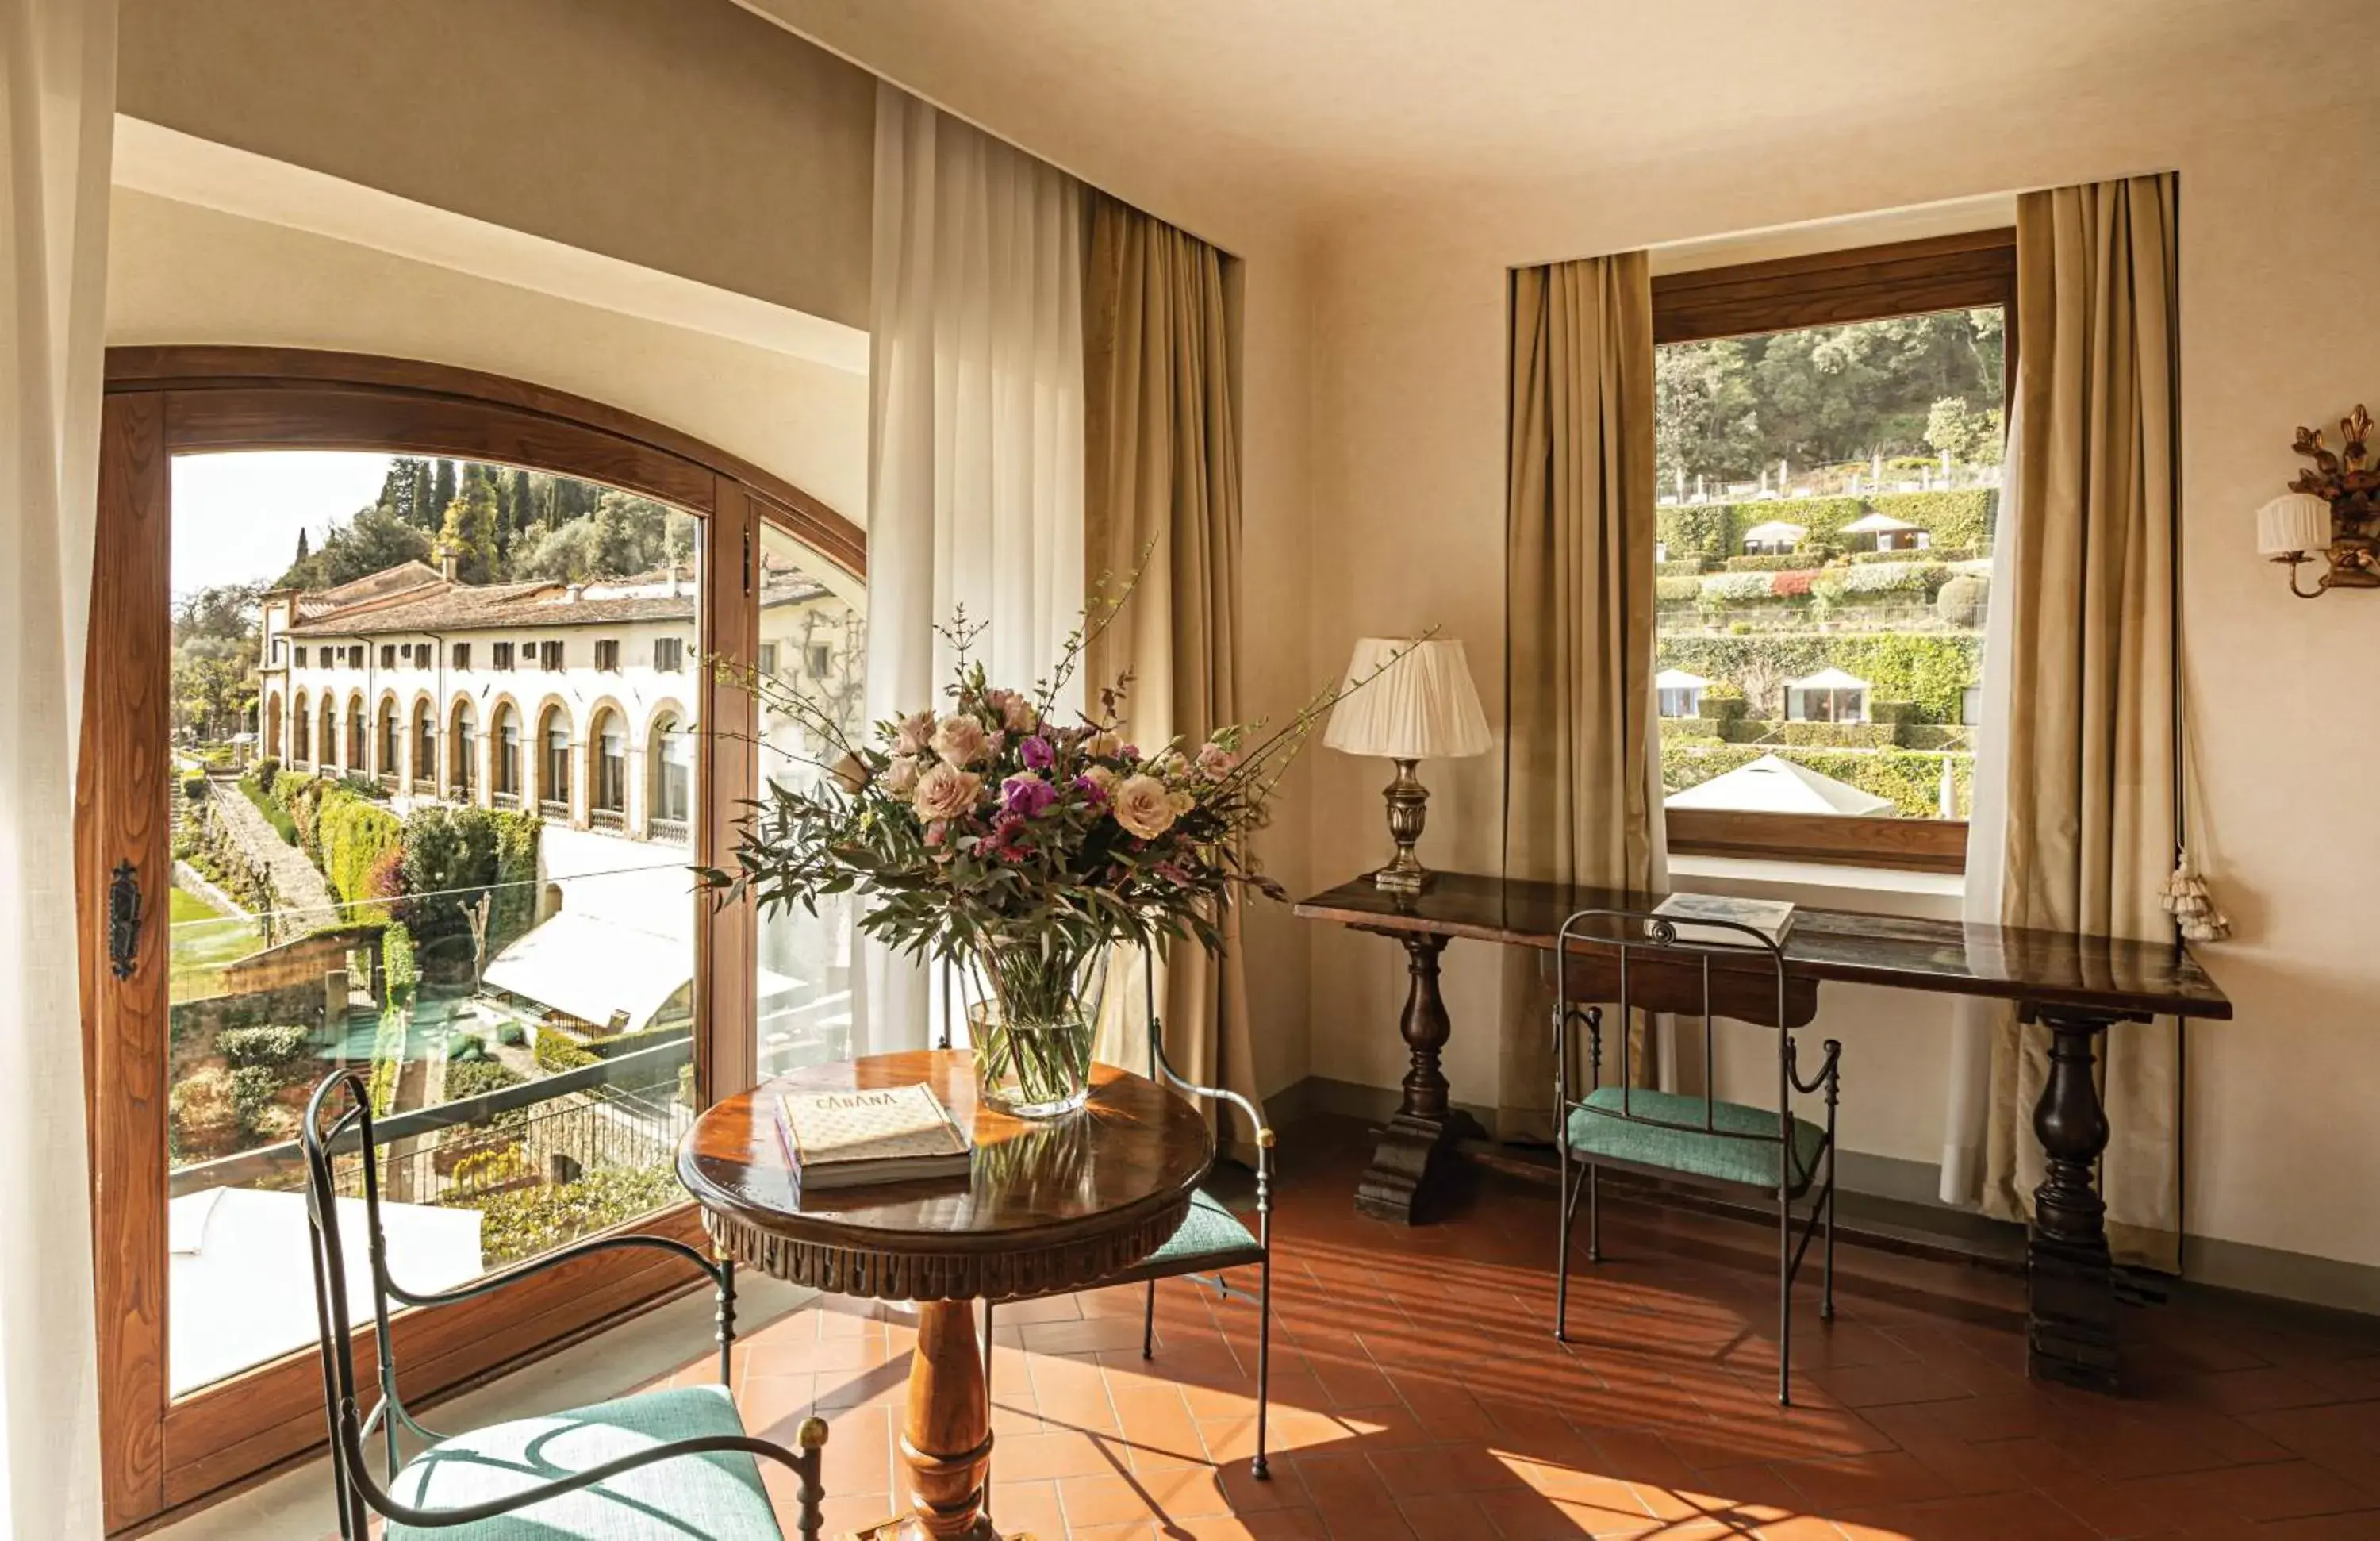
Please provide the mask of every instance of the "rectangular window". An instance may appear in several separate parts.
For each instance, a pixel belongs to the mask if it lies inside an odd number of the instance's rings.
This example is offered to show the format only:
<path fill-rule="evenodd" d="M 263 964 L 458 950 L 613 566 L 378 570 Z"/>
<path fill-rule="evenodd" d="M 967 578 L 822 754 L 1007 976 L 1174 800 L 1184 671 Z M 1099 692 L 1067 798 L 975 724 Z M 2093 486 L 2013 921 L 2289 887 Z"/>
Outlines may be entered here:
<path fill-rule="evenodd" d="M 384 669 L 394 668 L 395 660 L 395 649 L 394 645 L 382 645 L 380 651 L 380 666 Z"/>
<path fill-rule="evenodd" d="M 470 644 L 464 642 L 458 642 L 451 645 L 451 652 L 453 666 L 458 672 L 468 671 L 470 667 Z"/>
<path fill-rule="evenodd" d="M 1656 277 L 1657 677 L 1670 847 L 1675 851 L 1960 870 L 1977 733 L 1970 699 L 1980 687 L 1989 566 L 2000 492 L 2006 386 L 2013 372 L 2014 235 L 2005 229 Z"/>
<path fill-rule="evenodd" d="M 303 645 L 298 645 L 295 650 L 295 666 L 302 669 L 308 665 L 309 658 L 309 649 Z"/>
<path fill-rule="evenodd" d="M 560 671 L 564 665 L 564 643 L 559 640 L 551 640 L 539 643 L 538 648 L 540 667 L 547 671 Z"/>
<path fill-rule="evenodd" d="M 653 651 L 653 667 L 658 673 L 678 673 L 683 666 L 684 639 L 674 637 L 655 638 Z"/>
<path fill-rule="evenodd" d="M 598 639 L 594 645 L 594 657 L 595 666 L 599 671 L 617 673 L 619 669 L 619 642 L 615 639 Z"/>
<path fill-rule="evenodd" d="M 512 669 L 513 665 L 514 644 L 507 642 L 496 642 L 492 645 L 492 668 L 500 671 Z"/>
<path fill-rule="evenodd" d="M 773 676 L 777 671 L 778 658 L 777 645 L 771 641 L 759 644 L 758 654 L 758 668 L 761 674 Z"/>
<path fill-rule="evenodd" d="M 808 645 L 807 653 L 808 672 L 813 681 L 824 681 L 830 673 L 832 665 L 832 650 L 830 645 L 820 643 Z"/>

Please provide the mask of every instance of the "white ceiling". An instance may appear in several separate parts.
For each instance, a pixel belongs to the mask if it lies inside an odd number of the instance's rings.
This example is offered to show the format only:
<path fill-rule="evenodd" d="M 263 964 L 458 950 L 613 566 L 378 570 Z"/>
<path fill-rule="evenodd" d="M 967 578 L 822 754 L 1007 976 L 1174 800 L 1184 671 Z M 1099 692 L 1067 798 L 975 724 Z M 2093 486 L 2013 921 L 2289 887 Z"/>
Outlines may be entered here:
<path fill-rule="evenodd" d="M 2241 59 L 2335 58 L 2362 0 L 742 0 L 738 2 L 1098 183 L 1173 187 L 1205 208 L 1235 197 L 1282 200 L 1303 213 L 1439 186 L 1573 177 L 1684 154 L 1715 154 L 1819 121 L 1838 134 L 1970 111 L 1982 132 L 1995 115 L 2155 78 L 2181 88 L 2235 78 Z"/>

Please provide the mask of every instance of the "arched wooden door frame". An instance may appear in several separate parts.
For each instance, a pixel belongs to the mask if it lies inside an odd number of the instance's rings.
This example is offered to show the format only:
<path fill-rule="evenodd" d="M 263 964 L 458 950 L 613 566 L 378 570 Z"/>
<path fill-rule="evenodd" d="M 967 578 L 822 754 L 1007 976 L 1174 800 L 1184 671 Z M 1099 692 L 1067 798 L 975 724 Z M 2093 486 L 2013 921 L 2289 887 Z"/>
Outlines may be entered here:
<path fill-rule="evenodd" d="M 164 925 L 143 925 L 128 977 L 116 977 L 107 949 L 107 886 L 119 863 L 130 862 L 152 913 L 169 887 L 167 623 L 173 455 L 241 450 L 344 449 L 482 461 L 581 478 L 667 502 L 704 519 L 699 645 L 705 657 L 756 658 L 758 554 L 763 525 L 777 527 L 856 576 L 864 575 L 865 543 L 859 528 L 797 487 L 668 426 L 535 383 L 455 367 L 363 355 L 236 346 L 111 348 L 103 415 L 91 640 L 79 773 L 77 852 L 85 1057 L 93 1171 L 106 1528 L 114 1533 L 190 1505 L 321 1447 L 324 1435 L 319 1371 L 310 1348 L 175 1400 L 168 1394 L 166 1344 L 167 940 Z M 696 1285 L 680 1268 L 608 1259 L 559 1268 L 493 1298 L 395 1323 L 410 1399 L 460 1388 L 566 1345 Z M 754 916 L 748 906 L 707 913 L 696 934 L 697 1074 L 707 1100 L 747 1087 L 754 1080 L 753 1009 Z M 724 866 L 737 808 L 757 780 L 751 701 L 704 673 L 698 687 L 697 862 Z M 640 1221 L 638 1228 L 698 1239 L 700 1228 L 688 1204 Z"/>

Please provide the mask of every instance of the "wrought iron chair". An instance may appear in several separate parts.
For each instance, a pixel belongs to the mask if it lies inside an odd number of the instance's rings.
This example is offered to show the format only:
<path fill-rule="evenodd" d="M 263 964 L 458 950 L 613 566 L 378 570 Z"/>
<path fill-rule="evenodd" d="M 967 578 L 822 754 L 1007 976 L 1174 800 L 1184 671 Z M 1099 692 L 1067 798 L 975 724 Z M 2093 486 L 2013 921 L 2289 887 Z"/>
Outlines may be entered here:
<path fill-rule="evenodd" d="M 734 1340 L 733 1262 L 711 1263 L 684 1243 L 650 1235 L 611 1236 L 565 1247 L 455 1290 L 411 1292 L 392 1279 L 382 1221 L 369 1087 L 360 1074 L 344 1070 L 323 1079 L 310 1097 L 301 1136 L 308 1174 L 309 1217 L 333 1471 L 343 1541 L 366 1541 L 373 1513 L 385 1519 L 384 1541 L 439 1536 L 460 1541 L 521 1541 L 532 1535 L 679 1541 L 783 1541 L 755 1458 L 767 1457 L 795 1472 L 799 1541 L 818 1541 L 825 1423 L 805 1419 L 795 1450 L 747 1435 L 727 1389 Z M 473 1299 L 592 1253 L 627 1247 L 681 1256 L 715 1280 L 721 1385 L 650 1392 L 551 1415 L 502 1423 L 449 1438 L 424 1427 L 408 1413 L 398 1391 L 389 1302 L 429 1309 Z M 360 1410 L 334 1158 L 353 1152 L 359 1159 L 379 1385 L 370 1413 Z M 374 1474 L 365 1447 L 376 1431 L 384 1440 L 385 1474 Z M 407 1462 L 400 1447 L 399 1426 L 427 1447 Z M 341 1092 L 347 1106 L 325 1126 L 324 1108 Z"/>
<path fill-rule="evenodd" d="M 1155 968 L 1142 970 L 1151 1064 L 1160 1081 L 1188 1096 L 1226 1102 L 1241 1110 L 1255 1132 L 1257 1230 L 1253 1234 L 1232 1210 L 1203 1189 L 1194 1194 L 1191 1210 L 1172 1237 L 1148 1256 L 1106 1282 L 1109 1286 L 1146 1281 L 1142 1358 L 1155 1357 L 1154 1314 L 1158 1280 L 1184 1277 L 1213 1288 L 1219 1299 L 1234 1298 L 1254 1304 L 1258 1311 L 1256 1450 L 1249 1470 L 1257 1480 L 1269 1479 L 1267 1444 L 1270 1305 L 1271 1195 L 1277 1138 L 1256 1103 L 1228 1088 L 1203 1086 L 1177 1074 L 1165 1055 L 1154 991 Z M 1256 1267 L 1259 1283 L 1254 1295 L 1227 1282 L 1227 1269 Z M 984 1327 L 985 1377 L 988 1388 L 991 1377 L 993 1303 L 986 1301 Z"/>
<path fill-rule="evenodd" d="M 1670 918 L 1645 912 L 1593 908 L 1570 915 L 1558 936 L 1553 1036 L 1560 1175 L 1560 1236 L 1554 1337 L 1567 1341 L 1567 1291 L 1572 1222 L 1582 1192 L 1586 1201 L 1588 1261 L 1601 1262 L 1597 1205 L 1598 1173 L 1607 1166 L 1691 1184 L 1752 1188 L 1776 1196 L 1779 1228 L 1779 1402 L 1790 1406 L 1791 1296 L 1794 1280 L 1823 1219 L 1824 1255 L 1820 1318 L 1833 1319 L 1836 1132 L 1840 1044 L 1825 1039 L 1821 1064 L 1807 1081 L 1800 1074 L 1794 1028 L 1808 1014 L 1789 999 L 1782 950 L 1758 931 L 1729 922 L 1695 922 L 1743 933 L 1743 945 L 1681 941 Z M 1714 1016 L 1721 1014 L 1775 1029 L 1779 1037 L 1776 1109 L 1633 1086 L 1630 1008 L 1701 1014 L 1705 1066 L 1712 1065 Z M 1583 990 L 1597 1001 L 1617 1000 L 1621 1067 L 1617 1085 L 1601 1084 L 1604 1005 L 1577 1003 Z M 1585 1026 L 1588 1080 L 1584 1098 L 1572 1096 L 1572 1028 Z M 1825 1097 L 1825 1127 L 1796 1118 L 1790 1100 L 1793 1092 Z M 1815 1189 L 1795 1245 L 1792 1206 Z"/>

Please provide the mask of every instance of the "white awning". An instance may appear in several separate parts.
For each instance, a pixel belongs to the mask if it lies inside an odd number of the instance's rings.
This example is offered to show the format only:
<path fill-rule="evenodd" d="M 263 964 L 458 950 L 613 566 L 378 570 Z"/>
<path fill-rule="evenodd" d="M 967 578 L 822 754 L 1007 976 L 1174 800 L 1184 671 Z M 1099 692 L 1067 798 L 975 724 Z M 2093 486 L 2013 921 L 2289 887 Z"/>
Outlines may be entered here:
<path fill-rule="evenodd" d="M 1873 512 L 1841 528 L 1843 533 L 1856 535 L 1905 532 L 1918 530 L 1921 527 L 1880 512 Z"/>
<path fill-rule="evenodd" d="M 1658 672 L 1654 682 L 1658 690 L 1706 688 L 1712 682 L 1684 670 L 1668 669 Z"/>
<path fill-rule="evenodd" d="M 1797 542 L 1807 535 L 1807 528 L 1783 521 L 1770 521 L 1755 526 L 1744 532 L 1743 539 L 1748 542 L 1772 543 Z"/>
<path fill-rule="evenodd" d="M 317 1341 L 318 1334 L 305 1194 L 219 1187 L 169 1200 L 169 1390 L 176 1396 Z M 482 1274 L 481 1214 L 476 1209 L 382 1201 L 381 1211 L 393 1277 L 409 1290 L 421 1293 L 454 1288 Z M 371 1283 L 363 1201 L 343 1198 L 337 1202 L 351 1313 L 369 1319 Z"/>
<path fill-rule="evenodd" d="M 1787 681 L 1787 689 L 1806 689 L 1837 690 L 1846 689 L 1867 690 L 1872 688 L 1871 684 L 1839 668 L 1829 666 L 1809 676 Z"/>
<path fill-rule="evenodd" d="M 691 982 L 693 956 L 688 939 L 653 933 L 604 917 L 565 908 L 544 920 L 504 948 L 482 971 L 482 983 L 599 1027 L 619 1021 L 618 1031 L 634 1032 L 647 1027 L 674 996 Z M 798 981 L 760 968 L 756 986 L 763 997 L 798 989 Z"/>
<path fill-rule="evenodd" d="M 1853 816 L 1891 816 L 1895 810 L 1890 801 L 1776 756 L 1767 755 L 1742 767 L 1667 796 L 1664 807 L 1678 808 Z"/>

